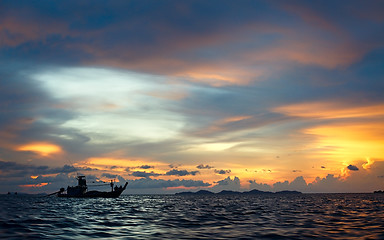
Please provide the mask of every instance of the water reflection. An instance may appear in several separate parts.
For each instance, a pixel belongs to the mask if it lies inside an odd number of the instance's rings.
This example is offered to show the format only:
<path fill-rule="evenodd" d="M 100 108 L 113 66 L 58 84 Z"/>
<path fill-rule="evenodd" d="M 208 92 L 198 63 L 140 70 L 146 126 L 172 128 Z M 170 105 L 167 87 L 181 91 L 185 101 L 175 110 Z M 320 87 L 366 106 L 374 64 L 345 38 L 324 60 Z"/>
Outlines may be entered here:
<path fill-rule="evenodd" d="M 311 239 L 315 238 L 330 239 L 366 238 L 375 239 L 384 239 L 384 228 L 383 219 L 384 196 L 371 194 L 305 194 L 301 195 L 271 196 L 165 196 L 158 195 L 142 196 L 122 196 L 117 199 L 67 199 L 51 197 L 47 198 L 24 196 L 0 196 L 2 207 L 0 211 L 0 236 L 9 239 L 29 238 L 34 239 L 92 239 L 96 238 L 111 239 L 211 239 L 241 238 L 246 239 L 262 238 L 267 239 Z"/>

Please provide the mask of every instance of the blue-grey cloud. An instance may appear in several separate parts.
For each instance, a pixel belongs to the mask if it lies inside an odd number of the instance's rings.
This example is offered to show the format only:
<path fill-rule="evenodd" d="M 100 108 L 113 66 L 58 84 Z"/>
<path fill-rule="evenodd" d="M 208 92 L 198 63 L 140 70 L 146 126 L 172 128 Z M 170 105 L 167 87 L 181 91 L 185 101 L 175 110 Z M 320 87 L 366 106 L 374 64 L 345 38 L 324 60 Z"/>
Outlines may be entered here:
<path fill-rule="evenodd" d="M 240 186 L 240 179 L 238 177 L 234 177 L 233 181 L 230 177 L 228 177 L 224 179 L 217 182 L 219 186 L 233 185 Z"/>
<path fill-rule="evenodd" d="M 147 165 L 143 165 L 138 168 L 144 169 L 147 169 L 154 168 L 154 166 Z"/>
<path fill-rule="evenodd" d="M 201 164 L 200 163 L 197 167 L 196 165 L 196 168 L 201 169 L 209 169 L 213 168 L 213 166 Z"/>
<path fill-rule="evenodd" d="M 129 175 L 136 177 L 148 178 L 151 177 L 156 176 L 160 176 L 161 174 L 156 173 L 152 171 L 150 172 L 134 171 L 136 172 L 133 172 Z"/>
<path fill-rule="evenodd" d="M 69 165 L 65 165 L 62 167 L 54 167 L 54 168 L 46 166 L 39 166 L 28 164 L 21 164 L 14 162 L 0 161 L 0 168 L 2 172 L 2 175 L 6 177 L 29 176 L 33 175 L 38 176 L 38 175 L 55 174 L 65 174 L 77 172 L 85 172 L 95 170 L 91 168 L 76 167 L 78 168 Z"/>
<path fill-rule="evenodd" d="M 112 179 L 114 179 L 119 175 L 116 174 L 104 173 L 100 176 Z"/>
<path fill-rule="evenodd" d="M 155 179 L 145 178 L 141 178 L 143 179 L 133 180 L 129 181 L 128 188 L 136 189 L 145 188 L 143 189 L 152 188 L 157 188 L 178 187 L 182 186 L 186 187 L 207 187 L 211 185 L 211 184 L 203 182 L 204 181 L 186 180 L 178 180 L 180 179 L 172 180 Z"/>
<path fill-rule="evenodd" d="M 165 173 L 165 175 L 173 175 L 180 176 L 195 175 L 201 172 L 197 171 L 193 171 L 181 170 L 173 169 Z"/>
<path fill-rule="evenodd" d="M 219 170 L 215 169 L 214 172 L 218 174 L 226 174 L 231 173 L 231 170 Z"/>
<path fill-rule="evenodd" d="M 357 166 L 353 165 L 348 165 L 347 168 L 348 169 L 352 171 L 358 171 L 359 169 Z"/>

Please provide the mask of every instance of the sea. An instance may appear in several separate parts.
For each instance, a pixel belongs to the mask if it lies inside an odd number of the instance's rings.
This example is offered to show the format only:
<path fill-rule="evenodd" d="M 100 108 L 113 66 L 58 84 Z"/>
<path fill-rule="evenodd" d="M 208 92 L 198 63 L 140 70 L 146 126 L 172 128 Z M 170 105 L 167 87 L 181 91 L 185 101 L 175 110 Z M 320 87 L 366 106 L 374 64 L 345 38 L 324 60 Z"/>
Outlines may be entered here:
<path fill-rule="evenodd" d="M 123 195 L 116 199 L 73 199 L 27 195 L 0 195 L 0 239 L 159 239 L 384 239 L 384 194 L 375 194 L 288 194 L 246 195 L 192 195 L 188 196 L 170 195 Z"/>

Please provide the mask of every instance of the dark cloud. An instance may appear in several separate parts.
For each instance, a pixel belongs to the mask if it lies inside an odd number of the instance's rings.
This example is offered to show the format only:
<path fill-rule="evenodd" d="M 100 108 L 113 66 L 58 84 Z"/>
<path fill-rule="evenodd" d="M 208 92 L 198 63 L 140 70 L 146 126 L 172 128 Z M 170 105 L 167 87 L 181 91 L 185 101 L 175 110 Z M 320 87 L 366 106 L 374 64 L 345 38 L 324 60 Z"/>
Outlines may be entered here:
<path fill-rule="evenodd" d="M 233 185 L 240 186 L 240 179 L 238 177 L 234 177 L 233 181 L 230 177 L 228 177 L 224 179 L 217 182 L 218 185 L 221 186 Z"/>
<path fill-rule="evenodd" d="M 118 176 L 115 174 L 104 173 L 100 176 L 112 179 L 114 179 Z"/>
<path fill-rule="evenodd" d="M 270 185 L 263 183 L 257 183 L 256 180 L 249 180 L 250 185 L 250 189 L 255 189 L 263 191 L 272 191 L 272 187 Z"/>
<path fill-rule="evenodd" d="M 165 173 L 165 175 L 171 175 L 182 176 L 191 175 L 195 175 L 201 172 L 197 171 L 193 171 L 181 170 L 173 169 Z"/>
<path fill-rule="evenodd" d="M 144 169 L 147 169 L 154 168 L 154 166 L 147 165 L 143 165 L 138 168 Z"/>
<path fill-rule="evenodd" d="M 211 184 L 203 182 L 204 181 L 184 180 L 178 180 L 180 179 L 172 180 L 155 179 L 145 178 L 141 178 L 143 179 L 133 180 L 129 181 L 128 188 L 136 189 L 145 188 L 145 189 L 152 188 L 157 188 L 178 187 L 182 186 L 186 187 L 207 187 L 211 185 Z"/>
<path fill-rule="evenodd" d="M 35 141 L 60 140 L 51 136 L 61 134 L 60 129 L 56 126 L 74 117 L 74 115 L 71 111 L 64 109 L 55 107 L 59 102 L 51 97 L 35 84 L 33 80 L 28 75 L 20 73 L 17 68 L 7 65 L 10 69 L 0 68 L 0 83 L 2 87 L 0 89 L 0 107 L 3 113 L 0 117 L 0 123 L 2 126 L 0 133 L 1 138 L 5 141 L 16 144 L 26 142 L 33 140 Z M 1 140 L 0 147 L 4 144 Z M 28 69 L 29 66 L 23 66 Z M 7 128 L 7 132 L 3 131 Z"/>
<path fill-rule="evenodd" d="M 215 169 L 214 172 L 218 174 L 226 174 L 231 173 L 231 170 L 219 170 Z"/>
<path fill-rule="evenodd" d="M 117 179 L 118 179 L 120 183 L 124 183 L 128 181 L 122 177 L 123 176 L 117 175 Z"/>
<path fill-rule="evenodd" d="M 301 170 L 292 170 L 292 172 L 301 172 Z"/>
<path fill-rule="evenodd" d="M 63 167 L 59 167 L 53 168 L 46 166 L 38 166 L 26 164 L 19 164 L 14 162 L 10 162 L 0 161 L 0 168 L 2 172 L 3 176 L 13 177 L 20 176 L 40 175 L 53 174 L 60 174 L 60 173 L 64 174 L 76 172 L 87 171 L 91 171 L 95 169 L 89 168 L 76 168 L 72 166 L 68 165 L 64 165 Z"/>
<path fill-rule="evenodd" d="M 169 164 L 169 167 L 172 168 L 177 168 L 182 165 L 179 164 Z"/>
<path fill-rule="evenodd" d="M 150 172 L 134 171 L 136 172 L 133 172 L 129 175 L 136 177 L 148 178 L 151 177 L 156 176 L 160 176 L 161 174 L 156 173 L 152 171 Z"/>
<path fill-rule="evenodd" d="M 213 168 L 213 166 L 200 164 L 201 165 L 196 166 L 196 168 L 201 169 L 209 169 Z"/>
<path fill-rule="evenodd" d="M 360 169 L 356 166 L 354 165 L 350 165 L 346 168 L 352 171 L 357 171 Z"/>

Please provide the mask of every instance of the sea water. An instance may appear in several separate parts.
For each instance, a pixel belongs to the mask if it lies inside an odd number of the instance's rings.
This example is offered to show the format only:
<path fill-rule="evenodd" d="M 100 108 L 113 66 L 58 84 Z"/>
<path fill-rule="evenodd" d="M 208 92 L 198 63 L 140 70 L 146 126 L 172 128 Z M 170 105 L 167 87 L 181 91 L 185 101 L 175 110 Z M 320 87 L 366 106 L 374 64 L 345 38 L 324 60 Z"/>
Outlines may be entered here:
<path fill-rule="evenodd" d="M 12 195 L 0 195 L 0 239 L 160 239 L 316 239 L 384 239 L 384 194 L 318 194 L 272 195 L 249 196 L 237 195 L 182 196 L 172 195 L 125 195 L 115 199 L 71 199 L 51 197 Z"/>

